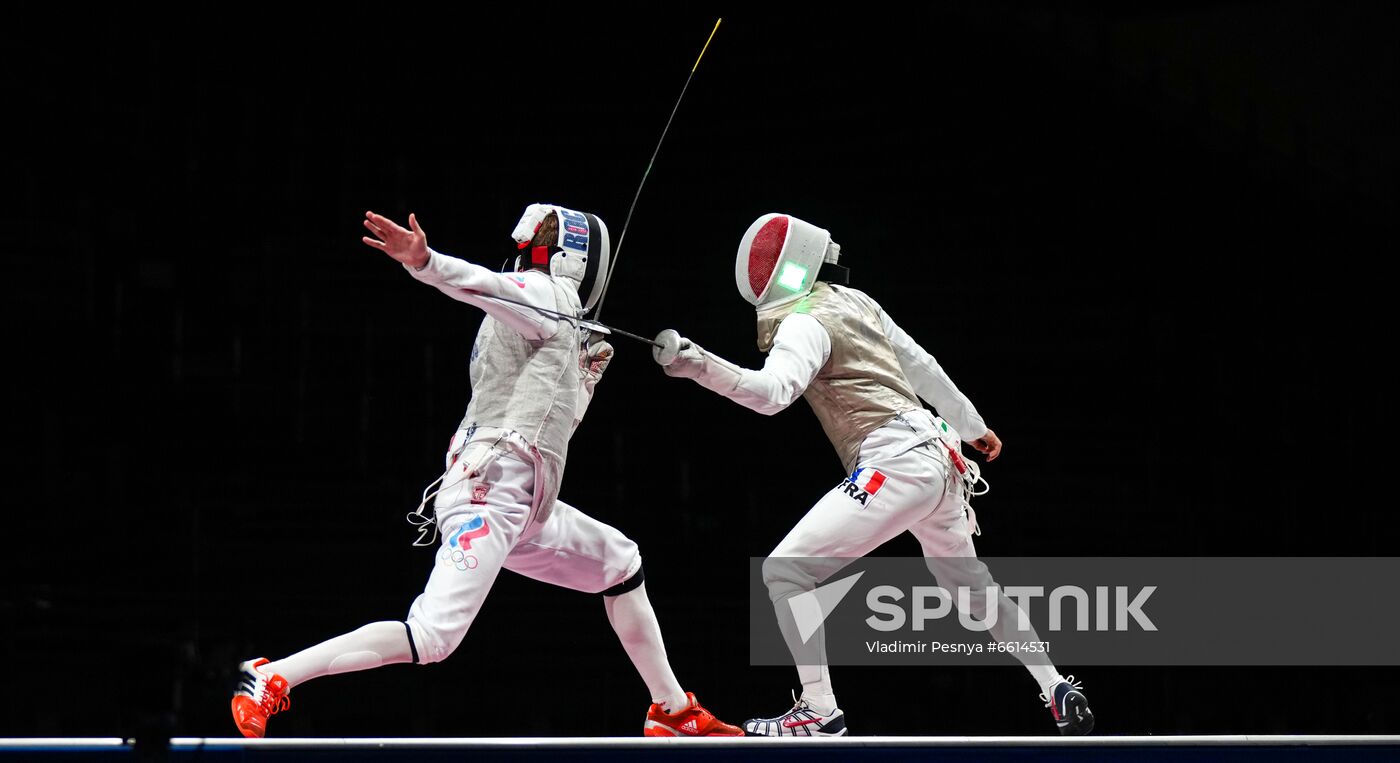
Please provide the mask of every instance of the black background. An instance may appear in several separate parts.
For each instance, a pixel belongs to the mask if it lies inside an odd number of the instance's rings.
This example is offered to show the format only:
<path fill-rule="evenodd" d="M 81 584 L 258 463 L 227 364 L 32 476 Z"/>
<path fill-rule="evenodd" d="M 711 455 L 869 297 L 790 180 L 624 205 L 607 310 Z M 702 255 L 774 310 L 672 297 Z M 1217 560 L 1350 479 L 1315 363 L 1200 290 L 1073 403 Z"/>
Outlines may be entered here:
<path fill-rule="evenodd" d="M 1056 6 L 961 4 L 784 12 L 687 5 L 431 12 L 426 6 L 348 4 L 315 13 L 274 5 L 221 4 L 168 12 L 26 4 L 9 12 L 0 70 L 7 136 L 0 151 L 7 454 L 0 639 L 0 735 L 235 734 L 226 712 L 232 669 L 241 658 L 278 657 L 373 620 L 402 618 L 432 564 L 405 523 L 470 398 L 465 362 L 481 313 L 422 286 L 358 240 L 364 210 L 419 217 L 434 248 L 496 268 L 513 250 L 507 236 L 524 204 L 546 200 L 600 213 L 617 236 L 655 141 L 716 16 L 726 17 L 694 79 L 638 204 L 603 319 L 645 335 L 672 326 L 740 364 L 758 366 L 751 309 L 732 286 L 738 237 L 759 213 L 785 210 L 831 229 L 859 286 L 935 354 L 1007 443 L 979 508 L 983 555 L 1390 555 L 1393 286 L 1397 192 L 1397 13 L 1386 3 L 1207 3 Z M 785 710 L 793 671 L 747 666 L 745 556 L 766 554 L 841 470 L 805 403 L 768 420 L 657 370 L 644 347 L 618 340 L 618 357 L 574 442 L 562 496 L 638 540 L 673 663 L 684 685 L 728 721 Z M 504 574 L 458 653 L 432 668 L 399 666 L 302 685 L 273 735 L 635 735 L 648 702 L 596 599 Z M 1400 733 L 1396 669 L 1122 667 L 1081 671 L 1103 733 Z M 1007 668 L 832 671 L 855 733 L 1053 734 L 1033 681 Z M 1339 615 L 1324 601 L 1297 601 L 1296 627 Z M 1376 580 L 1377 602 L 1393 602 L 1392 581 Z M 918 553 L 906 535 L 881 553 Z"/>

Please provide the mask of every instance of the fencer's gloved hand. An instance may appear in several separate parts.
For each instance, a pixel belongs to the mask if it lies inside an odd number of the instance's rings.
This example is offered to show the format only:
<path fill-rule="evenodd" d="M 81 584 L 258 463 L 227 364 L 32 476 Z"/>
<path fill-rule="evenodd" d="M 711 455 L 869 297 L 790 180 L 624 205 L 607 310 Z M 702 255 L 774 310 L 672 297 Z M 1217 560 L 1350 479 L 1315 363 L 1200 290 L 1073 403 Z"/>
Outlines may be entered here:
<path fill-rule="evenodd" d="M 584 384 L 588 387 L 590 392 L 599 380 L 610 363 L 614 354 L 614 348 L 600 333 L 594 332 L 589 335 L 589 343 L 583 353 L 581 363 L 584 373 Z"/>
<path fill-rule="evenodd" d="M 695 378 L 701 373 L 704 362 L 705 353 L 700 347 L 687 338 L 681 337 L 677 349 L 671 362 L 663 365 L 663 371 L 669 376 L 680 378 Z M 654 356 L 658 355 L 654 351 Z"/>
<path fill-rule="evenodd" d="M 663 370 L 668 376 L 692 379 L 702 386 L 724 396 L 730 396 L 737 387 L 742 378 L 740 368 L 711 353 L 707 352 L 697 344 L 672 332 L 670 337 L 665 337 L 667 331 L 657 338 L 662 344 L 666 345 L 665 349 L 658 347 L 653 350 L 654 359 L 663 365 Z"/>
<path fill-rule="evenodd" d="M 582 373 L 581 383 L 579 387 L 575 409 L 573 427 L 577 428 L 589 407 L 596 386 L 613 357 L 614 349 L 601 333 L 593 332 L 589 336 L 587 346 L 580 350 L 580 366 Z"/>

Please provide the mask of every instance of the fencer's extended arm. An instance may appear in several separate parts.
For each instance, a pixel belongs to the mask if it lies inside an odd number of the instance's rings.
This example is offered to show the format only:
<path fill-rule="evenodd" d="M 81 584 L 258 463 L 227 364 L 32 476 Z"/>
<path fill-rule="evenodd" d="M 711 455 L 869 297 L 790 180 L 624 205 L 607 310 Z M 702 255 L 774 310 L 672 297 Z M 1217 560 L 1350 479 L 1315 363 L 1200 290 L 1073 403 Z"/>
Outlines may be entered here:
<path fill-rule="evenodd" d="M 476 306 L 530 340 L 540 340 L 551 336 L 559 329 L 559 320 L 524 305 L 498 301 L 488 297 L 497 296 L 554 311 L 558 310 L 553 288 L 547 275 L 537 271 L 522 273 L 497 273 L 481 266 L 430 250 L 428 261 L 421 270 L 405 264 L 405 268 L 415 279 L 431 285 L 453 298 Z"/>
<path fill-rule="evenodd" d="M 937 410 L 938 414 L 951 423 L 965 441 L 975 440 L 987 433 L 987 427 L 972 403 L 957 387 L 935 359 L 893 321 L 885 311 L 880 310 L 882 327 L 894 350 L 904 372 L 914 391 Z"/>
<path fill-rule="evenodd" d="M 803 393 L 825 363 L 830 353 L 830 339 L 820 323 L 807 314 L 794 314 L 786 318 L 780 325 L 764 367 L 758 370 L 744 369 L 693 344 L 681 351 L 674 362 L 663 368 L 668 375 L 695 379 L 697 383 L 742 405 L 765 415 L 772 415 L 786 408 Z"/>

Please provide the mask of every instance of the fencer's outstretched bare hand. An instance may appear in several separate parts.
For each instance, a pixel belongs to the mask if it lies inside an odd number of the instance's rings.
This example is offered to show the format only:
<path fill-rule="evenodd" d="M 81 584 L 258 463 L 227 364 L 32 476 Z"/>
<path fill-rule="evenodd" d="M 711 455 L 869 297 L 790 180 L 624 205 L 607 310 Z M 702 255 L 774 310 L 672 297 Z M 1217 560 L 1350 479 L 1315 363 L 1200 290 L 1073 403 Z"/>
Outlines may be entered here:
<path fill-rule="evenodd" d="M 1002 448 L 1002 444 L 999 438 L 991 429 L 987 429 L 985 434 L 980 438 L 974 440 L 970 443 L 976 450 L 985 455 L 988 462 L 994 461 L 998 456 Z"/>
<path fill-rule="evenodd" d="M 411 229 L 405 229 L 387 218 L 368 210 L 363 225 L 374 235 L 361 237 L 364 243 L 385 253 L 395 260 L 411 267 L 420 268 L 426 265 L 430 257 L 426 241 L 426 234 L 419 225 L 414 214 L 410 213 L 408 220 Z"/>

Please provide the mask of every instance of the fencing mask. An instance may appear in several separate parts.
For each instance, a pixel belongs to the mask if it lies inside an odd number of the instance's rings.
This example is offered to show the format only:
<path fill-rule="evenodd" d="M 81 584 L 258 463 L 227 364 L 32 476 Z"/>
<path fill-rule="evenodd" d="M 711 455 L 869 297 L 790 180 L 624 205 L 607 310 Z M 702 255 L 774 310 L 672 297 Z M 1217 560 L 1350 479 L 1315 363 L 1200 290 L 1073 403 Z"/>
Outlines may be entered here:
<path fill-rule="evenodd" d="M 840 247 L 832 241 L 828 231 L 787 214 L 770 213 L 760 217 L 748 228 L 740 242 L 735 265 L 736 284 L 741 295 L 754 306 L 779 302 L 809 294 L 824 262 L 835 265 L 839 258 Z"/>
<path fill-rule="evenodd" d="M 516 271 L 531 269 L 546 270 L 552 275 L 574 281 L 585 312 L 592 308 L 601 295 L 607 275 L 610 255 L 610 240 L 608 230 L 602 219 L 592 214 L 547 204 L 531 204 L 525 210 L 512 233 L 512 237 L 522 251 L 516 262 Z M 542 223 L 552 214 L 558 222 L 558 236 L 556 245 L 531 247 L 530 243 Z"/>

